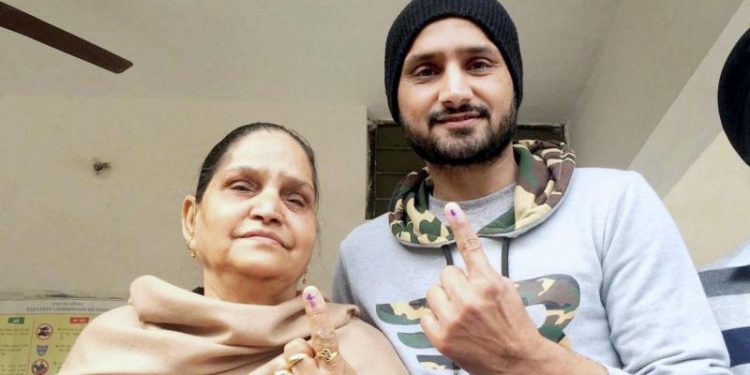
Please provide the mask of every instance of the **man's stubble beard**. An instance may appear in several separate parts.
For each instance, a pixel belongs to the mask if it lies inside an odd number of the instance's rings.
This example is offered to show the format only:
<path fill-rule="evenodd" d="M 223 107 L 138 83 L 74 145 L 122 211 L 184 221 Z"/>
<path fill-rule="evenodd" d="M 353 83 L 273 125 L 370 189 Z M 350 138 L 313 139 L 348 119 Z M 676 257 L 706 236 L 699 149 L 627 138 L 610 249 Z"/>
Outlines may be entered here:
<path fill-rule="evenodd" d="M 465 130 L 452 131 L 450 135 L 438 137 L 429 131 L 434 126 L 441 126 L 433 121 L 437 115 L 432 115 L 428 122 L 428 134 L 424 137 L 413 133 L 407 122 L 402 118 L 402 129 L 407 140 L 414 151 L 424 160 L 431 165 L 441 167 L 470 167 L 490 164 L 498 159 L 512 141 L 516 126 L 516 110 L 515 103 L 511 102 L 509 108 L 493 127 L 489 114 L 484 118 L 487 122 L 487 126 Z M 450 113 L 465 112 L 462 107 Z M 487 113 L 485 108 L 480 107 L 481 111 Z"/>

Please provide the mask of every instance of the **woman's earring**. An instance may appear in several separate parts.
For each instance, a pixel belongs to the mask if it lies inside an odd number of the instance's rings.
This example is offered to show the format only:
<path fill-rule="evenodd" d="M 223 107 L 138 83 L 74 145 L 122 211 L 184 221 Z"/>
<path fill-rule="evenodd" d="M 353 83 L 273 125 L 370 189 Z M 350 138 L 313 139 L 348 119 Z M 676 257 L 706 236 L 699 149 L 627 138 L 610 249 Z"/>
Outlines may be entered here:
<path fill-rule="evenodd" d="M 308 266 L 302 275 L 302 279 L 301 281 L 303 285 L 307 284 L 307 280 L 306 277 L 309 270 L 309 268 Z"/>
<path fill-rule="evenodd" d="M 188 240 L 187 242 L 186 240 L 187 250 L 188 254 L 193 258 L 197 257 L 196 256 L 196 252 L 190 246 L 190 242 L 192 242 Z"/>

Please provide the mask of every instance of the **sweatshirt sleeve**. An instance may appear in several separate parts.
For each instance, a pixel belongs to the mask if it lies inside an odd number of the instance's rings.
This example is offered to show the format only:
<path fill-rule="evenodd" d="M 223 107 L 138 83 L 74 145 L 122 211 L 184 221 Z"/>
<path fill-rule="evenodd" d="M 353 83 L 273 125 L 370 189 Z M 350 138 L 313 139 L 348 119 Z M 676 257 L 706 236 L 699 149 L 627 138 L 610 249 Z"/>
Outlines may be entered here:
<path fill-rule="evenodd" d="M 631 171 L 631 178 L 627 179 L 621 196 L 613 202 L 607 214 L 602 259 L 603 284 L 601 294 L 611 329 L 611 340 L 623 363 L 623 370 L 609 369 L 611 374 L 665 374 L 700 375 L 729 374 L 727 353 L 719 330 L 699 281 L 697 274 L 676 226 L 660 199 L 639 174 Z"/>
<path fill-rule="evenodd" d="M 347 273 L 345 267 L 343 257 L 343 252 L 340 253 L 336 263 L 333 276 L 332 296 L 332 300 L 337 303 L 346 304 L 355 304 L 354 298 L 352 297 Z"/>

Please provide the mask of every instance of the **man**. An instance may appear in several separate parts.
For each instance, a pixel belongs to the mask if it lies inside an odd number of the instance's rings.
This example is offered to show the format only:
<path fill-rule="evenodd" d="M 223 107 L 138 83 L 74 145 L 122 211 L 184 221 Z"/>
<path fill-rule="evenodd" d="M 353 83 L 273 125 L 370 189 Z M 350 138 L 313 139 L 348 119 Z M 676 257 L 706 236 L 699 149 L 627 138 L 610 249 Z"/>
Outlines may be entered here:
<path fill-rule="evenodd" d="M 722 332 L 726 344 L 729 350 L 731 369 L 736 375 L 750 375 L 750 240 L 728 257 L 709 265 L 699 275 Z M 739 40 L 728 57 L 720 77 L 718 95 L 719 111 L 724 129 L 732 145 L 746 164 L 750 165 L 750 28 Z"/>
<path fill-rule="evenodd" d="M 468 372 L 474 374 L 728 374 L 726 350 L 679 234 L 658 197 L 637 173 L 598 169 L 576 169 L 572 151 L 563 144 L 528 141 L 511 145 L 517 110 L 522 100 L 522 66 L 515 26 L 503 7 L 495 0 L 417 0 L 408 4 L 392 25 L 386 42 L 385 81 L 389 107 L 415 151 L 425 160 L 428 168 L 408 175 L 394 193 L 390 213 L 357 227 L 343 242 L 334 278 L 334 299 L 359 305 L 364 318 L 384 331 L 412 373 Z"/>

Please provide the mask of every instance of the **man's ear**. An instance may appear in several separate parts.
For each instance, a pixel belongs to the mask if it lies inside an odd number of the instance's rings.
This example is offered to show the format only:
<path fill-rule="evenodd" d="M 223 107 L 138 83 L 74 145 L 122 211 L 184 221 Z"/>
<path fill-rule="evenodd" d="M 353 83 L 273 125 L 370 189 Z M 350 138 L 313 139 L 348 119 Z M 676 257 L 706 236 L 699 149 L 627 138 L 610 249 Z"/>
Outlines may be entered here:
<path fill-rule="evenodd" d="M 195 232 L 195 221 L 198 208 L 195 196 L 189 195 L 183 200 L 182 211 L 181 210 L 182 228 L 183 236 L 189 248 L 192 246 L 192 242 L 194 238 Z"/>

